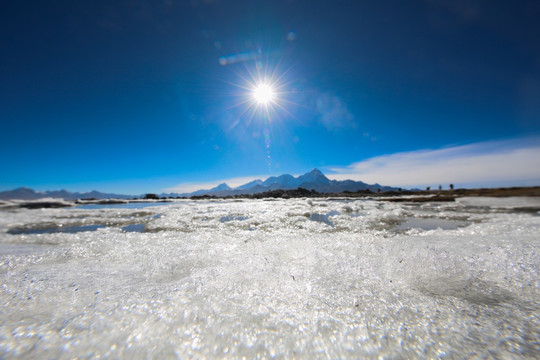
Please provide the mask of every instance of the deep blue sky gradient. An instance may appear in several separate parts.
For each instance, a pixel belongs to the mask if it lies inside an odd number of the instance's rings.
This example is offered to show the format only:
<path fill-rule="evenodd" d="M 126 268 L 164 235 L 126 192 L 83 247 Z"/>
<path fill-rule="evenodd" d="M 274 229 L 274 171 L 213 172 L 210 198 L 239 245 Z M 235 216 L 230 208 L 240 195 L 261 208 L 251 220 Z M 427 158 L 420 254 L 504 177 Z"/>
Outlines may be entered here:
<path fill-rule="evenodd" d="M 294 1 L 192 1 L 5 1 L 0 6 L 0 191 L 26 185 L 39 190 L 65 188 L 75 191 L 97 190 L 127 193 L 157 192 L 181 182 L 206 182 L 224 178 L 306 172 L 316 167 L 342 166 L 378 155 L 540 134 L 540 1 Z M 244 53 L 258 54 L 261 70 L 283 75 L 279 104 L 268 126 L 258 110 L 253 117 L 241 104 L 246 78 L 255 73 L 255 59 L 222 66 L 219 58 Z M 270 162 L 263 130 L 270 130 Z"/>

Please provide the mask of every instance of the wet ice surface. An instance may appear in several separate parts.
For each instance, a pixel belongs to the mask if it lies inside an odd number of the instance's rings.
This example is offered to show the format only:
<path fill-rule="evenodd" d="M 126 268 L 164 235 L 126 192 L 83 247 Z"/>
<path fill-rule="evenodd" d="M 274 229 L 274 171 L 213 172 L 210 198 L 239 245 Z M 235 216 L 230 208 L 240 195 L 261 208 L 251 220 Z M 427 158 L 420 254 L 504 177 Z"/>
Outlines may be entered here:
<path fill-rule="evenodd" d="M 405 220 L 405 222 L 401 223 L 394 228 L 396 230 L 401 230 L 420 229 L 427 230 L 442 229 L 447 230 L 458 229 L 461 227 L 469 225 L 469 223 L 464 221 L 452 220 L 436 218 L 418 218 L 412 217 Z"/>
<path fill-rule="evenodd" d="M 446 203 L 407 204 L 357 200 L 313 200 L 179 201 L 172 204 L 143 208 L 104 208 L 20 209 L 0 212 L 0 259 L 1 293 L 0 358 L 96 358 L 102 356 L 117 358 L 270 358 L 421 358 L 540 358 L 540 334 L 540 217 L 535 210 L 538 199 L 516 199 L 503 203 L 485 198 Z M 41 232 L 37 229 L 79 227 L 98 226 L 94 231 Z M 534 209 L 527 212 L 513 210 L 523 208 Z"/>

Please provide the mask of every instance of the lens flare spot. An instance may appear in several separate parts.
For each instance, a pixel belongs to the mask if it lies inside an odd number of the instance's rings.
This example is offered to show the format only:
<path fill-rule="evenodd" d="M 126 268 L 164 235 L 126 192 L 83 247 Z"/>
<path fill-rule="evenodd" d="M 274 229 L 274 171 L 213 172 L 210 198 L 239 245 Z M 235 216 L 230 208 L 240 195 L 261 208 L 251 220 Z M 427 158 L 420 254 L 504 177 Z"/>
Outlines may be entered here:
<path fill-rule="evenodd" d="M 275 93 L 273 89 L 270 85 L 266 84 L 259 84 L 254 88 L 253 93 L 253 97 L 257 103 L 265 105 L 269 103 L 274 99 L 275 95 Z"/>

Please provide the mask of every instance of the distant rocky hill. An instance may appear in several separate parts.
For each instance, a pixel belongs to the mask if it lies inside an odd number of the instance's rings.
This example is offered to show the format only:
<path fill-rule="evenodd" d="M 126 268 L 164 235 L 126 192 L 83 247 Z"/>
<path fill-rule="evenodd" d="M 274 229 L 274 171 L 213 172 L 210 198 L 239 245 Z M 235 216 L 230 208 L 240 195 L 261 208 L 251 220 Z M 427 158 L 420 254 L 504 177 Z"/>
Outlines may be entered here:
<path fill-rule="evenodd" d="M 109 199 L 113 198 L 118 199 L 130 199 L 135 196 L 127 195 L 107 193 L 102 193 L 94 190 L 94 191 L 84 193 L 74 192 L 70 192 L 66 190 L 38 192 L 30 188 L 22 187 L 13 190 L 0 192 L 0 200 L 10 200 L 14 199 L 21 200 L 34 200 L 46 198 L 61 198 L 65 200 L 88 199 Z"/>

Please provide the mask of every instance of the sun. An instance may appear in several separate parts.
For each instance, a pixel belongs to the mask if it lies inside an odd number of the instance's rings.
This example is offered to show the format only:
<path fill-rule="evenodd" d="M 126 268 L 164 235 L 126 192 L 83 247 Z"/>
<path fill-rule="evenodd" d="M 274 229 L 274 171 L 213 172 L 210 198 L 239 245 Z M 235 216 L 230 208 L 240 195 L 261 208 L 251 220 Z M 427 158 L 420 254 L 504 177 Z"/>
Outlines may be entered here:
<path fill-rule="evenodd" d="M 275 97 L 275 92 L 272 86 L 266 83 L 263 83 L 256 85 L 254 89 L 253 90 L 252 95 L 257 104 L 263 105 L 267 105 L 273 101 Z"/>

